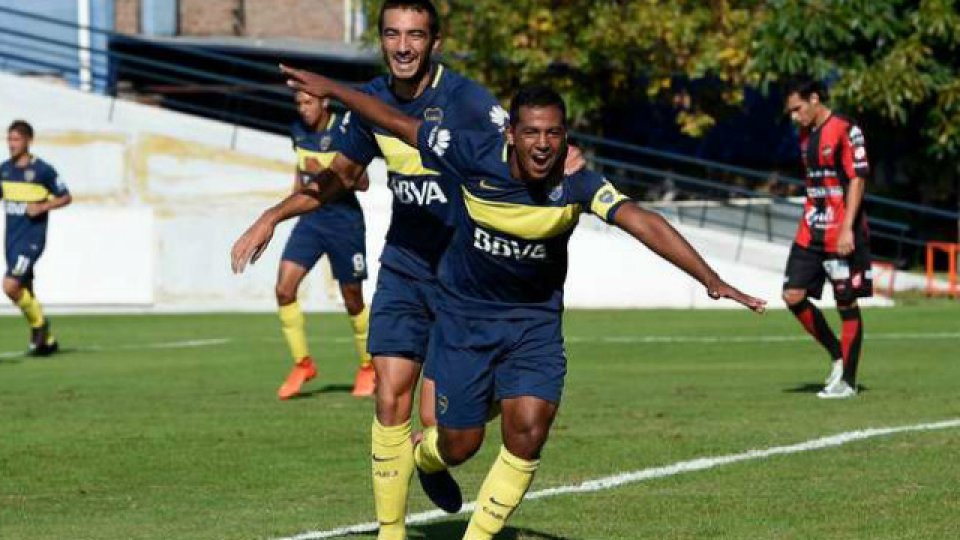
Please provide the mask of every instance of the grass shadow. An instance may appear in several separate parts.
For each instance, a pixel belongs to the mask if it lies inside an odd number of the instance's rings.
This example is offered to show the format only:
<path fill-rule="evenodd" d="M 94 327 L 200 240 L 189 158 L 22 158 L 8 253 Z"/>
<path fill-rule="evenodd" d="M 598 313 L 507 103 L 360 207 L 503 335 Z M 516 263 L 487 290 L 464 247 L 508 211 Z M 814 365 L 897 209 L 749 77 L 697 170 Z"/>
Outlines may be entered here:
<path fill-rule="evenodd" d="M 800 384 L 794 387 L 784 389 L 783 393 L 804 393 L 815 394 L 824 389 L 824 385 L 821 381 L 820 383 L 806 383 Z M 869 388 L 863 385 L 859 384 L 857 386 L 857 394 L 869 391 Z"/>
<path fill-rule="evenodd" d="M 351 393 L 353 389 L 353 385 L 339 384 L 328 384 L 316 389 L 307 391 L 303 391 L 288 399 L 306 399 L 314 397 L 318 395 L 340 393 Z"/>
<path fill-rule="evenodd" d="M 410 540 L 444 540 L 461 538 L 464 533 L 467 523 L 466 521 L 447 521 L 442 522 L 411 526 L 408 526 Z M 562 537 L 543 532 L 530 529 L 518 528 L 508 526 L 495 536 L 496 540 L 577 540 L 572 537 Z"/>

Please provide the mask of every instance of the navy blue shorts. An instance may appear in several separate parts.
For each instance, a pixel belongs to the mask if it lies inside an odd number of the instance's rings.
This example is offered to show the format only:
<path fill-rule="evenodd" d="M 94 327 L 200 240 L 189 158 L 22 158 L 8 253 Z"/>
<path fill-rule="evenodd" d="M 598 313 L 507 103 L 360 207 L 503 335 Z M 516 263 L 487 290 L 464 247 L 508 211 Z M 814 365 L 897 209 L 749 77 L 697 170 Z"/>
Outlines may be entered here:
<path fill-rule="evenodd" d="M 42 254 L 44 249 L 44 244 L 39 242 L 22 241 L 6 246 L 5 252 L 7 268 L 5 276 L 15 279 L 23 286 L 30 286 L 34 278 L 34 267 Z"/>
<path fill-rule="evenodd" d="M 376 290 L 371 307 L 368 346 L 368 350 L 372 356 L 396 356 L 410 359 L 422 363 L 426 357 L 430 334 L 435 318 L 434 310 L 437 294 L 437 285 L 435 281 L 419 279 L 407 276 L 382 265 L 379 272 Z"/>
<path fill-rule="evenodd" d="M 436 410 L 439 425 L 455 429 L 480 427 L 486 424 L 490 405 L 503 399 L 525 396 L 533 396 L 556 404 L 560 402 L 566 371 L 566 359 L 563 342 L 561 318 L 559 314 L 533 319 L 488 319 L 452 314 L 441 309 L 431 337 L 425 375 L 436 382 Z"/>
<path fill-rule="evenodd" d="M 334 279 L 341 283 L 356 283 L 367 279 L 365 235 L 362 219 L 356 227 L 339 227 L 335 229 L 320 229 L 307 220 L 300 219 L 293 229 L 282 254 L 282 260 L 295 263 L 310 271 L 324 254 L 328 255 Z"/>

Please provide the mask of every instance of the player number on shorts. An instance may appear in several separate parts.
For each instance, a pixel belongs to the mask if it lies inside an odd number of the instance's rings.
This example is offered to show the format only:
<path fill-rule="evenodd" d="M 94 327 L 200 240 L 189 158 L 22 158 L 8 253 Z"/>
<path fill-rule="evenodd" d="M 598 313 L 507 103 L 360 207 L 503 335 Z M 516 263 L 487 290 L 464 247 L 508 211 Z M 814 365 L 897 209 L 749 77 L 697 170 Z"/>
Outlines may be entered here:
<path fill-rule="evenodd" d="M 11 273 L 15 276 L 19 277 L 24 275 L 30 267 L 31 259 L 23 255 L 19 255 L 16 263 Z"/>
<path fill-rule="evenodd" d="M 357 253 L 353 255 L 352 260 L 355 274 L 361 274 L 365 272 L 366 268 L 365 258 L 362 253 Z"/>

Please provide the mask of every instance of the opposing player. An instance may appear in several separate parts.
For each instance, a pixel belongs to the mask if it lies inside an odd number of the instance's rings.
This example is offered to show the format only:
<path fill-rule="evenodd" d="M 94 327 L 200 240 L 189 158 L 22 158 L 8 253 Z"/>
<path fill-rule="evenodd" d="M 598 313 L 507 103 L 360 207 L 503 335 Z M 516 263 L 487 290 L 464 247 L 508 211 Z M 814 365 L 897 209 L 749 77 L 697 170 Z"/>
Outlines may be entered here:
<path fill-rule="evenodd" d="M 73 198 L 53 167 L 30 153 L 30 148 L 34 135 L 33 127 L 25 121 L 17 120 L 8 127 L 7 138 L 10 159 L 0 164 L 0 196 L 4 201 L 6 217 L 5 251 L 7 267 L 3 280 L 3 290 L 10 300 L 20 308 L 31 329 L 29 353 L 38 356 L 45 356 L 58 351 L 58 343 L 51 331 L 50 324 L 34 291 L 34 267 L 43 253 L 45 246 L 49 212 L 70 204 Z"/>
<path fill-rule="evenodd" d="M 291 233 L 282 256 L 276 287 L 276 293 L 282 330 L 294 361 L 294 367 L 278 391 L 279 399 L 287 399 L 299 393 L 302 384 L 317 375 L 315 364 L 308 350 L 304 317 L 297 295 L 301 282 L 323 255 L 328 254 L 333 277 L 338 281 L 345 308 L 350 318 L 356 350 L 360 360 L 352 394 L 359 397 L 372 395 L 374 390 L 374 371 L 367 349 L 368 323 L 369 312 L 363 300 L 362 283 L 367 277 L 364 215 L 355 194 L 348 192 L 320 208 L 301 217 Z M 293 190 L 297 192 L 310 183 L 314 175 L 330 165 L 336 153 L 336 147 L 343 135 L 341 127 L 342 118 L 330 111 L 328 101 L 303 93 L 295 93 L 295 100 L 300 118 L 291 126 L 291 134 L 298 161 Z M 365 177 L 360 183 L 367 184 Z"/>
<path fill-rule="evenodd" d="M 510 127 L 504 134 L 457 129 L 405 115 L 385 103 L 314 74 L 287 69 L 291 86 L 315 95 L 334 97 L 376 125 L 391 132 L 411 146 L 416 146 L 425 165 L 450 172 L 464 196 L 455 217 L 455 234 L 437 272 L 442 291 L 436 308 L 440 311 L 428 351 L 427 376 L 435 381 L 438 428 L 427 428 L 414 453 L 418 469 L 435 474 L 469 459 L 482 445 L 490 402 L 497 401 L 502 409 L 503 446 L 481 489 L 464 540 L 489 540 L 500 531 L 529 488 L 560 401 L 566 367 L 561 325 L 563 289 L 567 268 L 567 244 L 583 208 L 624 230 L 702 283 L 712 298 L 730 298 L 756 311 L 764 310 L 765 302 L 742 293 L 726 284 L 663 218 L 630 202 L 602 177 L 587 170 L 564 176 L 561 162 L 566 152 L 566 113 L 563 100 L 554 91 L 538 86 L 522 89 L 511 102 Z M 430 493 L 431 485 L 424 486 L 435 501 L 448 495 L 458 501 L 460 492 Z"/>
<path fill-rule="evenodd" d="M 310 211 L 354 184 L 356 177 L 375 156 L 385 158 L 390 187 L 394 195 L 391 222 L 381 259 L 377 288 L 371 308 L 369 348 L 376 372 L 376 413 L 372 428 L 371 460 L 374 494 L 380 540 L 402 539 L 406 537 L 404 520 L 410 479 L 414 471 L 411 418 L 414 395 L 435 317 L 436 268 L 452 234 L 450 211 L 460 198 L 459 189 L 448 190 L 439 170 L 423 166 L 418 150 L 387 131 L 354 121 L 346 126 L 347 140 L 327 171 L 309 188 L 266 211 L 236 243 L 232 251 L 232 265 L 237 272 L 261 254 L 279 221 Z M 506 125 L 507 113 L 487 90 L 430 59 L 441 43 L 439 16 L 430 0 L 386 0 L 381 7 L 379 22 L 381 49 L 390 74 L 367 84 L 365 91 L 398 107 L 406 113 L 458 129 L 476 129 L 498 134 Z M 423 425 L 435 425 L 432 382 L 425 377 L 422 390 L 420 416 Z M 582 167 L 582 156 L 570 158 L 570 167 Z M 437 473 L 440 482 L 450 475 Z"/>
<path fill-rule="evenodd" d="M 868 223 L 862 204 L 869 167 L 863 132 L 852 121 L 833 112 L 826 105 L 827 93 L 823 85 L 815 81 L 802 81 L 789 88 L 785 109 L 800 129 L 800 149 L 806 173 L 806 199 L 802 218 L 787 262 L 783 290 L 783 299 L 802 325 L 828 352 L 832 368 L 818 397 L 828 399 L 848 398 L 856 395 L 856 379 L 863 336 L 863 322 L 857 299 L 872 296 L 872 281 Z M 808 298 L 820 298 L 824 284 L 828 278 L 832 284 L 835 299 L 843 323 L 839 341 L 819 309 Z"/>

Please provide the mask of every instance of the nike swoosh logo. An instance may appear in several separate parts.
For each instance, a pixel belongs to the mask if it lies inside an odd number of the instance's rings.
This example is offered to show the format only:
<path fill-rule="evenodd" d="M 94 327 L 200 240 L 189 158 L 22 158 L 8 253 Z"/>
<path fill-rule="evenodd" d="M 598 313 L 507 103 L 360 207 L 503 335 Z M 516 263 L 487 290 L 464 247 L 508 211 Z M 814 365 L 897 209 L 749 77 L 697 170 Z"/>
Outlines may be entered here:
<path fill-rule="evenodd" d="M 373 461 L 378 462 L 387 462 L 395 460 L 399 458 L 399 456 L 387 457 L 381 457 L 376 455 L 372 455 L 372 457 Z"/>
<path fill-rule="evenodd" d="M 492 503 L 497 506 L 505 508 L 510 508 L 513 506 L 506 504 L 502 503 L 498 501 L 493 497 L 490 497 L 489 500 Z"/>
<path fill-rule="evenodd" d="M 481 180 L 479 183 L 479 187 L 483 189 L 489 190 L 502 191 L 502 188 L 490 184 L 485 180 Z"/>

